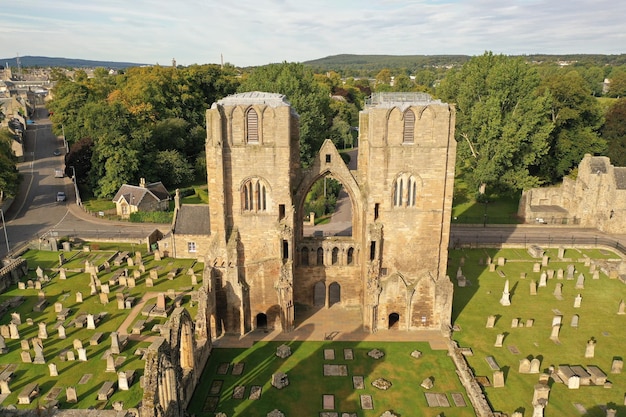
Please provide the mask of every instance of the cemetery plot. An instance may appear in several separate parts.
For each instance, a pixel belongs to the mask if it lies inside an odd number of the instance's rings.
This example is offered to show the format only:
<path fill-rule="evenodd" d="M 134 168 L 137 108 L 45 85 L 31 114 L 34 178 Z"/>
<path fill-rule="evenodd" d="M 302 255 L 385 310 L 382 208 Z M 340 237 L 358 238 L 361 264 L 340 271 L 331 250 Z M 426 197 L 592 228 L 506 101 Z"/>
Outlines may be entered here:
<path fill-rule="evenodd" d="M 612 362 L 623 358 L 623 341 L 626 336 L 626 316 L 620 313 L 622 302 L 626 297 L 626 286 L 619 278 L 622 259 L 606 250 L 567 248 L 535 248 L 528 249 L 475 249 L 449 251 L 448 275 L 452 276 L 463 263 L 462 272 L 473 285 L 464 287 L 454 284 L 453 323 L 463 330 L 454 333 L 453 337 L 462 348 L 471 349 L 474 356 L 465 356 L 494 409 L 511 415 L 521 407 L 532 414 L 531 402 L 537 384 L 550 387 L 545 415 L 566 415 L 576 412 L 572 404 L 578 404 L 582 409 L 593 410 L 607 403 L 623 404 L 626 387 L 626 375 L 621 373 L 611 374 Z M 505 258 L 507 262 L 496 267 L 504 272 L 505 278 L 491 270 L 484 258 Z M 510 304 L 501 303 L 507 280 Z"/>

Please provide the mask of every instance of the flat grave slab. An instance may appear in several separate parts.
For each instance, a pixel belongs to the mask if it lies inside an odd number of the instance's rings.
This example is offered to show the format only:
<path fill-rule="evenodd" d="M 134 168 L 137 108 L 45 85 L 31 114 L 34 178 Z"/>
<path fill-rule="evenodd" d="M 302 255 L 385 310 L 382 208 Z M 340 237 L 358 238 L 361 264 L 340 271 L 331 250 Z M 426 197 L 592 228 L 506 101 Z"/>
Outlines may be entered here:
<path fill-rule="evenodd" d="M 324 349 L 324 360 L 335 360 L 335 353 L 334 349 Z"/>
<path fill-rule="evenodd" d="M 220 375 L 226 375 L 230 366 L 230 364 L 228 363 L 222 363 L 218 366 L 217 370 L 217 374 Z"/>
<path fill-rule="evenodd" d="M 224 381 L 222 380 L 213 380 L 209 390 L 209 394 L 212 395 L 218 395 L 221 391 L 223 384 Z"/>
<path fill-rule="evenodd" d="M 464 396 L 460 393 L 456 392 L 452 392 L 451 395 L 453 401 L 455 406 L 458 407 L 466 407 L 466 402 Z"/>
<path fill-rule="evenodd" d="M 251 400 L 257 400 L 260 398 L 262 391 L 262 386 L 254 385 L 251 388 L 249 398 Z"/>
<path fill-rule="evenodd" d="M 335 408 L 335 399 L 334 395 L 330 394 L 324 394 L 323 397 L 323 409 L 328 410 L 334 410 Z"/>
<path fill-rule="evenodd" d="M 500 370 L 500 367 L 493 356 L 488 356 L 485 358 L 491 370 L 495 371 Z"/>
<path fill-rule="evenodd" d="M 508 347 L 507 345 L 508 350 L 513 354 L 516 355 L 520 354 L 520 352 L 518 348 L 514 345 L 509 345 Z"/>
<path fill-rule="evenodd" d="M 115 362 L 114 362 L 116 367 L 120 367 L 125 361 L 126 360 L 126 356 L 119 356 L 115 358 Z"/>
<path fill-rule="evenodd" d="M 364 377 L 362 376 L 353 376 L 353 385 L 354 389 L 363 389 L 365 388 L 364 383 Z"/>
<path fill-rule="evenodd" d="M 232 398 L 235 399 L 243 399 L 245 391 L 245 386 L 236 386 L 233 390 Z"/>
<path fill-rule="evenodd" d="M 485 376 L 478 376 L 477 375 L 476 380 L 481 386 L 486 387 L 491 387 L 491 384 L 489 378 Z"/>
<path fill-rule="evenodd" d="M 327 412 L 320 412 L 319 416 L 322 417 L 339 417 L 339 414 L 336 412 L 329 412 L 325 411 Z"/>
<path fill-rule="evenodd" d="M 587 411 L 585 407 L 582 404 L 578 403 L 573 403 L 574 406 L 581 415 L 583 415 L 587 413 Z"/>
<path fill-rule="evenodd" d="M 427 392 L 425 395 L 429 407 L 451 407 L 447 397 L 445 393 L 435 393 Z"/>
<path fill-rule="evenodd" d="M 374 408 L 372 399 L 371 395 L 367 395 L 363 394 L 364 395 L 360 395 L 360 398 L 361 408 L 365 410 L 373 410 Z"/>
<path fill-rule="evenodd" d="M 354 358 L 354 354 L 352 349 L 348 348 L 347 348 L 343 350 L 344 358 L 346 360 L 353 360 Z"/>
<path fill-rule="evenodd" d="M 48 393 L 45 398 L 45 401 L 49 401 L 54 400 L 56 399 L 63 389 L 64 388 L 58 387 L 53 387 Z"/>
<path fill-rule="evenodd" d="M 217 406 L 219 401 L 219 397 L 208 396 L 205 401 L 203 407 L 203 412 L 212 413 L 214 412 Z"/>
<path fill-rule="evenodd" d="M 232 375 L 238 376 L 243 374 L 245 363 L 241 362 L 234 364 L 232 370 Z"/>
<path fill-rule="evenodd" d="M 348 376 L 347 365 L 324 364 L 323 367 L 323 375 L 326 376 Z"/>
<path fill-rule="evenodd" d="M 91 378 L 94 375 L 90 374 L 86 374 L 82 376 L 78 383 L 80 385 L 86 384 Z"/>

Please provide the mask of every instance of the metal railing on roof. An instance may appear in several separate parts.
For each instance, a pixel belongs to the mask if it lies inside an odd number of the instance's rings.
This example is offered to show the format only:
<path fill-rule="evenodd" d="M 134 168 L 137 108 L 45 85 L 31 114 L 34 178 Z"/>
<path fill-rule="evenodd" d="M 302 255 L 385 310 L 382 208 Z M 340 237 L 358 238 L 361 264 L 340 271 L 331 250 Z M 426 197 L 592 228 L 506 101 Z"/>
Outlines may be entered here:
<path fill-rule="evenodd" d="M 425 103 L 440 102 L 440 100 L 434 100 L 429 94 L 421 92 L 380 92 L 376 93 L 372 93 L 370 97 L 366 99 L 366 106 L 373 106 L 381 104 L 390 103 Z"/>

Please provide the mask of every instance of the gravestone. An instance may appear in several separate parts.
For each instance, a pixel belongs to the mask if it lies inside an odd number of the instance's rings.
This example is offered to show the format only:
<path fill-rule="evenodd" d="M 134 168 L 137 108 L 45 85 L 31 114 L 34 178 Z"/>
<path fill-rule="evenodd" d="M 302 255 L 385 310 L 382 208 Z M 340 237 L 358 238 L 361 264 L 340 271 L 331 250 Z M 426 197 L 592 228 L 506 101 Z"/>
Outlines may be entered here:
<path fill-rule="evenodd" d="M 576 375 L 574 375 L 570 377 L 567 382 L 567 385 L 569 389 L 579 389 L 580 387 L 580 377 Z"/>
<path fill-rule="evenodd" d="M 109 301 L 108 294 L 104 293 L 99 293 L 99 299 L 101 303 L 105 305 L 108 304 Z"/>
<path fill-rule="evenodd" d="M 614 359 L 613 359 L 610 373 L 615 374 L 621 374 L 623 367 L 623 360 L 621 359 L 616 359 L 618 358 Z"/>
<path fill-rule="evenodd" d="M 578 328 L 579 324 L 579 315 L 576 314 L 572 316 L 571 323 L 571 327 L 576 328 Z"/>
<path fill-rule="evenodd" d="M 558 255 L 557 255 L 559 259 L 563 259 L 564 257 L 565 252 L 565 248 L 561 246 L 561 247 L 558 248 Z"/>
<path fill-rule="evenodd" d="M 530 366 L 529 373 L 534 374 L 536 374 L 540 372 L 540 360 L 537 358 L 535 358 L 530 361 Z"/>
<path fill-rule="evenodd" d="M 540 276 L 540 278 L 539 282 L 538 287 L 546 287 L 547 285 L 547 276 L 546 272 L 542 272 Z"/>
<path fill-rule="evenodd" d="M 547 276 L 548 280 L 550 280 L 554 278 L 555 271 L 552 269 L 548 269 L 547 272 Z"/>
<path fill-rule="evenodd" d="M 534 263 L 533 266 L 533 272 L 535 273 L 539 273 L 541 270 L 541 264 L 539 263 Z"/>
<path fill-rule="evenodd" d="M 495 272 L 496 270 L 496 264 L 492 264 L 494 263 L 490 264 L 489 265 L 489 272 Z"/>
<path fill-rule="evenodd" d="M 146 278 L 145 281 L 145 286 L 148 288 L 150 288 L 154 286 L 154 283 L 152 278 Z"/>
<path fill-rule="evenodd" d="M 21 339 L 20 338 L 19 331 L 17 326 L 15 323 L 11 322 L 9 325 L 10 339 L 17 340 Z"/>
<path fill-rule="evenodd" d="M 42 340 L 38 338 L 33 338 L 35 339 L 32 339 L 33 348 L 35 352 L 35 356 L 33 360 L 33 363 L 38 364 L 45 364 L 45 359 L 43 353 L 43 345 Z"/>
<path fill-rule="evenodd" d="M 43 272 L 42 268 L 39 265 L 36 269 L 36 274 L 37 278 L 42 279 L 44 275 Z"/>
<path fill-rule="evenodd" d="M 58 338 L 61 339 L 65 339 L 66 337 L 66 331 L 65 327 L 61 324 L 58 328 L 57 326 Z"/>
<path fill-rule="evenodd" d="M 533 327 L 534 323 L 534 319 L 527 319 L 526 322 L 525 327 L 529 328 L 532 327 Z"/>
<path fill-rule="evenodd" d="M 120 354 L 120 345 L 119 336 L 117 332 L 111 332 L 111 353 L 116 354 Z"/>
<path fill-rule="evenodd" d="M 115 359 L 113 355 L 108 355 L 106 361 L 106 367 L 105 372 L 117 372 L 115 365 Z"/>
<path fill-rule="evenodd" d="M 51 363 L 47 366 L 49 366 L 49 371 L 50 377 L 56 377 L 58 376 L 58 372 L 56 364 L 52 363 Z"/>
<path fill-rule="evenodd" d="M 536 296 L 537 294 L 537 285 L 535 281 L 533 280 L 531 280 L 530 283 L 530 295 L 532 296 Z"/>
<path fill-rule="evenodd" d="M 67 279 L 66 270 L 65 268 L 60 268 L 59 271 L 59 279 L 61 280 L 65 280 Z"/>
<path fill-rule="evenodd" d="M 517 318 L 513 318 L 511 324 L 511 328 L 517 328 L 519 325 L 519 319 Z"/>
<path fill-rule="evenodd" d="M 563 269 L 559 268 L 557 271 L 557 278 L 558 280 L 562 280 L 564 276 L 564 272 Z"/>
<path fill-rule="evenodd" d="M 582 298 L 581 294 L 579 294 L 575 297 L 574 304 L 574 308 L 580 308 L 581 306 Z"/>
<path fill-rule="evenodd" d="M 622 299 L 619 304 L 618 306 L 618 310 L 617 314 L 619 315 L 623 315 L 626 314 L 626 302 Z"/>
<path fill-rule="evenodd" d="M 550 339 L 556 343 L 557 342 L 559 342 L 559 337 L 560 325 L 554 325 L 553 327 L 552 325 L 552 330 L 551 334 Z"/>
<path fill-rule="evenodd" d="M 509 280 L 506 280 L 505 283 L 504 288 L 501 299 L 500 300 L 500 304 L 504 306 L 510 306 L 511 304 L 510 300 L 509 285 Z"/>
<path fill-rule="evenodd" d="M 560 315 L 554 315 L 552 321 L 552 326 L 559 325 L 563 324 L 562 323 L 562 316 Z"/>
<path fill-rule="evenodd" d="M 133 278 L 136 280 L 140 279 L 141 275 L 141 271 L 136 269 L 137 270 L 133 270 Z"/>
<path fill-rule="evenodd" d="M 136 282 L 135 278 L 133 278 L 129 277 L 128 279 L 127 277 L 127 286 L 130 288 L 135 288 L 136 286 Z"/>
<path fill-rule="evenodd" d="M 125 303 L 124 294 L 122 293 L 118 293 L 116 294 L 117 308 L 120 309 L 125 309 Z"/>
<path fill-rule="evenodd" d="M 77 291 L 75 295 L 76 297 L 76 303 L 82 303 L 83 301 L 83 296 L 82 292 L 78 291 Z"/>
<path fill-rule="evenodd" d="M 553 294 L 557 300 L 562 300 L 562 285 L 561 283 L 557 283 Z"/>
<path fill-rule="evenodd" d="M 575 289 L 584 289 L 584 282 L 585 278 L 583 274 L 581 273 L 578 277 L 578 278 L 575 285 Z"/>
<path fill-rule="evenodd" d="M 87 324 L 86 328 L 89 329 L 93 330 L 96 329 L 94 318 L 94 315 L 92 314 L 87 314 Z"/>
<path fill-rule="evenodd" d="M 505 386 L 504 375 L 503 371 L 499 370 L 493 372 L 493 387 L 496 388 L 501 388 Z"/>
<path fill-rule="evenodd" d="M 88 358 L 87 360 L 86 349 L 84 348 L 79 348 L 81 349 L 77 349 L 78 356 L 78 360 L 83 362 L 87 362 Z"/>
<path fill-rule="evenodd" d="M 490 315 L 487 320 L 486 327 L 487 328 L 493 328 L 495 324 L 496 316 L 494 315 Z"/>
<path fill-rule="evenodd" d="M 543 255 L 542 260 L 542 266 L 544 267 L 548 266 L 549 261 L 549 257 L 547 255 Z"/>
<path fill-rule="evenodd" d="M 498 334 L 496 338 L 496 340 L 494 344 L 494 347 L 502 347 L 503 345 L 504 334 Z"/>
<path fill-rule="evenodd" d="M 7 395 L 11 393 L 11 391 L 9 385 L 9 381 L 7 380 L 2 379 L 1 381 L 0 379 L 0 394 L 9 396 Z"/>
<path fill-rule="evenodd" d="M 593 272 L 592 279 L 594 280 L 598 280 L 600 279 L 599 272 L 598 270 L 597 270 Z"/>
<path fill-rule="evenodd" d="M 30 345 L 29 340 L 25 339 L 21 339 L 23 340 L 20 340 L 21 350 L 30 350 Z"/>
<path fill-rule="evenodd" d="M 76 388 L 74 387 L 67 387 L 66 390 L 66 402 L 71 403 L 77 403 L 78 401 L 77 397 Z"/>
<path fill-rule="evenodd" d="M 498 257 L 498 258 L 497 262 L 498 266 L 504 266 L 506 261 L 504 257 Z"/>
<path fill-rule="evenodd" d="M 527 272 L 521 272 L 520 275 L 520 279 L 526 279 L 527 274 L 525 273 Z"/>
<path fill-rule="evenodd" d="M 590 339 L 587 343 L 585 353 L 585 358 L 593 358 L 595 354 L 595 347 L 596 341 L 592 339 Z"/>
<path fill-rule="evenodd" d="M 125 371 L 122 371 L 118 372 L 118 388 L 123 391 L 128 391 L 130 388 L 130 384 L 129 379 L 126 372 Z"/>
<path fill-rule="evenodd" d="M 108 294 L 110 293 L 110 289 L 108 284 L 101 284 L 100 289 L 102 293 Z"/>
<path fill-rule="evenodd" d="M 76 359 L 74 351 L 70 350 L 66 352 L 66 360 L 69 361 L 75 361 Z"/>
<path fill-rule="evenodd" d="M 157 280 L 158 278 L 158 270 L 155 269 L 151 269 L 149 272 L 149 277 L 153 280 Z"/>
<path fill-rule="evenodd" d="M 32 358 L 29 351 L 22 351 L 21 354 L 21 359 L 23 363 L 32 363 Z"/>
<path fill-rule="evenodd" d="M 546 384 L 540 384 L 542 383 L 534 385 L 534 389 L 532 403 L 534 405 L 539 403 L 543 401 L 547 402 L 549 398 L 550 388 L 550 386 Z"/>
<path fill-rule="evenodd" d="M 48 338 L 47 327 L 46 329 L 46 324 L 47 323 L 42 322 L 38 323 L 38 337 L 42 339 L 46 339 Z"/>
<path fill-rule="evenodd" d="M 528 252 L 531 257 L 535 258 L 539 258 L 543 256 L 544 252 L 544 251 L 540 246 L 536 245 L 530 245 L 528 248 Z"/>
<path fill-rule="evenodd" d="M 571 264 L 567 266 L 567 272 L 566 279 L 569 280 L 573 280 L 574 278 L 575 266 L 572 264 Z"/>
<path fill-rule="evenodd" d="M 79 339 L 74 339 L 73 342 L 73 348 L 76 350 L 83 348 L 82 341 Z"/>
<path fill-rule="evenodd" d="M 9 351 L 6 345 L 5 339 L 4 336 L 0 335 L 0 354 L 5 354 Z"/>
<path fill-rule="evenodd" d="M 284 388 L 289 385 L 289 380 L 287 374 L 284 373 L 279 371 L 279 372 L 272 374 L 271 381 L 271 385 L 275 387 L 280 390 Z"/>
<path fill-rule="evenodd" d="M 11 323 L 15 324 L 16 325 L 21 325 L 22 323 L 21 316 L 19 313 L 15 312 L 16 313 L 11 313 Z"/>
<path fill-rule="evenodd" d="M 529 359 L 525 358 L 524 358 L 519 361 L 518 373 L 526 374 L 530 372 L 530 363 Z"/>
<path fill-rule="evenodd" d="M 129 257 L 125 260 L 127 260 L 127 264 L 129 267 L 133 267 L 134 266 L 134 262 L 132 258 L 130 257 Z"/>

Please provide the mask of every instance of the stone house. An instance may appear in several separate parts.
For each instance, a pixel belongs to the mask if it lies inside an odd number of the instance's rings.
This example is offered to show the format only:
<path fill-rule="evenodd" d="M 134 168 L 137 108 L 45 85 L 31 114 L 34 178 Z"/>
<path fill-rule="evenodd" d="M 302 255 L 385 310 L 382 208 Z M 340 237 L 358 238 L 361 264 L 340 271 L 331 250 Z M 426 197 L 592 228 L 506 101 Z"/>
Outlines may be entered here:
<path fill-rule="evenodd" d="M 445 273 L 450 226 L 456 144 L 454 137 L 455 112 L 453 107 L 422 93 L 387 93 L 374 96 L 360 115 L 359 144 L 356 169 L 349 169 L 331 141 L 325 141 L 310 167 L 302 167 L 299 156 L 299 117 L 282 94 L 249 92 L 229 96 L 214 103 L 207 113 L 207 138 L 206 142 L 209 206 L 190 210 L 184 206 L 177 212 L 172 235 L 159 243 L 167 244 L 176 256 L 195 256 L 207 265 L 204 278 L 210 280 L 207 305 L 212 305 L 209 322 L 214 336 L 226 333 L 243 334 L 257 328 L 274 328 L 291 331 L 296 317 L 296 305 L 315 308 L 343 308 L 359 310 L 363 321 L 359 326 L 371 332 L 390 329 L 404 330 L 437 329 L 447 334 L 450 325 L 453 285 Z M 341 182 L 351 207 L 348 233 L 310 235 L 304 233 L 304 204 L 307 193 L 316 181 L 327 177 Z"/>
<path fill-rule="evenodd" d="M 210 229 L 209 206 L 204 204 L 194 205 L 180 205 L 180 197 L 177 189 L 174 199 L 175 203 L 175 211 L 172 224 L 171 232 L 164 237 L 159 243 L 159 248 L 164 255 L 179 258 L 194 258 L 204 263 L 204 258 L 203 254 L 208 252 L 210 241 Z"/>
<path fill-rule="evenodd" d="M 145 179 L 141 177 L 139 186 L 130 185 L 126 184 L 122 185 L 112 200 L 116 205 L 116 214 L 122 218 L 129 218 L 131 213 L 141 211 L 147 212 L 150 211 L 167 211 L 169 208 L 169 202 L 170 198 L 169 193 L 165 187 L 161 182 L 146 184 Z"/>
<path fill-rule="evenodd" d="M 576 179 L 565 177 L 560 186 L 535 188 L 523 192 L 520 200 L 518 212 L 519 216 L 529 223 L 575 224 L 584 227 L 596 228 L 607 233 L 622 233 L 626 226 L 626 167 L 616 167 L 611 164 L 608 157 L 587 155 L 580 162 Z"/>

